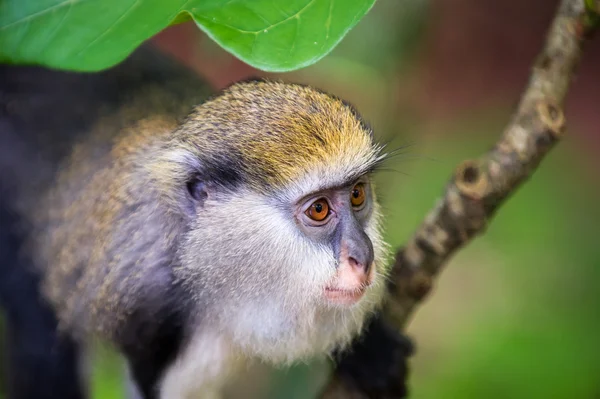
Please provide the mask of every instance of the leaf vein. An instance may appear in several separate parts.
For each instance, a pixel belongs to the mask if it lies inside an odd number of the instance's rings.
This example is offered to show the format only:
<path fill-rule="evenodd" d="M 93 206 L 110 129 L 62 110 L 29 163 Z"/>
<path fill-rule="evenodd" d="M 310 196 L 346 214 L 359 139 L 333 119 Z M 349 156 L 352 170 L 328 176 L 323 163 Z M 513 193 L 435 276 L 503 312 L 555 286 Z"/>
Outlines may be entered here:
<path fill-rule="evenodd" d="M 19 48 L 27 35 L 27 31 L 29 27 L 30 23 L 30 21 L 27 21 L 27 23 L 25 26 L 21 26 L 20 29 L 20 36 L 17 41 L 14 47 Z"/>
<path fill-rule="evenodd" d="M 64 24 L 67 17 L 69 15 L 72 8 L 72 2 L 70 2 L 68 7 L 62 18 L 52 31 L 47 35 L 45 41 L 38 45 L 38 48 L 43 48 L 41 55 L 47 52 L 49 47 L 48 44 L 52 42 L 52 41 L 56 36 Z"/>
<path fill-rule="evenodd" d="M 277 0 L 274 0 L 272 3 L 274 9 L 280 13 L 280 14 L 284 16 L 284 18 L 290 18 L 291 16 L 281 9 L 277 4 Z"/>
<path fill-rule="evenodd" d="M 298 19 L 302 13 L 304 13 L 308 8 L 314 4 L 316 0 L 311 0 L 311 1 L 298 11 L 290 16 L 290 17 L 284 19 L 270 26 L 263 29 L 262 31 L 267 31 L 276 27 L 277 26 L 285 23 L 293 18 L 294 18 Z M 261 31 L 258 31 L 254 33 L 258 33 Z"/>
<path fill-rule="evenodd" d="M 254 55 L 255 47 L 258 36 L 259 35 L 255 35 L 253 39 L 252 45 L 251 47 L 250 56 L 252 57 Z"/>
<path fill-rule="evenodd" d="M 327 41 L 329 39 L 333 12 L 334 0 L 330 0 L 330 4 L 328 17 L 326 21 L 326 34 L 325 41 Z"/>
<path fill-rule="evenodd" d="M 296 17 L 296 28 L 294 32 L 294 36 L 292 41 L 292 45 L 291 45 L 289 50 L 288 51 L 288 58 L 290 58 L 292 54 L 295 49 L 298 38 L 300 23 L 300 18 L 298 17 Z"/>
<path fill-rule="evenodd" d="M 255 35 L 266 32 L 293 19 L 299 19 L 301 14 L 303 14 L 308 8 L 314 4 L 316 0 L 312 0 L 304 6 L 300 10 L 286 18 L 278 22 L 272 24 L 264 28 L 254 31 L 245 30 L 232 25 L 226 24 L 222 22 L 214 22 L 206 17 L 196 16 L 195 18 L 198 20 L 204 20 L 230 29 L 235 30 L 242 34 L 253 34 Z"/>
<path fill-rule="evenodd" d="M 234 30 L 242 34 L 251 34 L 256 35 L 260 32 L 263 31 L 252 31 L 244 30 L 235 26 L 231 25 L 221 22 L 215 22 L 207 17 L 201 16 L 194 16 L 194 18 L 198 21 L 204 21 L 227 28 Z"/>
<path fill-rule="evenodd" d="M 26 17 L 20 19 L 9 23 L 1 27 L 0 26 L 0 31 L 2 31 L 12 27 L 39 17 L 47 13 L 58 9 L 67 5 L 71 6 L 86 0 L 67 0 L 61 3 L 56 4 L 43 10 L 37 12 L 26 16 Z"/>
<path fill-rule="evenodd" d="M 135 0 L 129 8 L 102 33 L 93 40 L 86 45 L 83 49 L 78 52 L 75 56 L 79 56 L 80 55 L 87 50 L 104 37 L 116 26 L 129 14 L 140 4 L 141 0 Z"/>

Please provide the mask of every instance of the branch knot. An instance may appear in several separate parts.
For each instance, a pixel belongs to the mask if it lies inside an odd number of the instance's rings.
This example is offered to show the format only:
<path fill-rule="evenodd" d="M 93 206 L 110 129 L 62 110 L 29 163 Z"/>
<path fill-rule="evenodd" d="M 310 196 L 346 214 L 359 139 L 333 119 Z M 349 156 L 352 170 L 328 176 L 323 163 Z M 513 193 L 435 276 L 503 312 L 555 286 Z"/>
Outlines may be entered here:
<path fill-rule="evenodd" d="M 483 198 L 487 192 L 489 186 L 486 174 L 482 171 L 481 164 L 478 160 L 466 160 L 457 167 L 455 174 L 455 184 L 461 194 L 466 196 L 471 199 L 478 200 Z"/>
<path fill-rule="evenodd" d="M 557 139 L 562 137 L 566 129 L 566 119 L 560 107 L 549 101 L 540 101 L 536 106 L 537 113 L 540 120 L 544 125 L 547 131 L 549 131 L 552 136 Z"/>

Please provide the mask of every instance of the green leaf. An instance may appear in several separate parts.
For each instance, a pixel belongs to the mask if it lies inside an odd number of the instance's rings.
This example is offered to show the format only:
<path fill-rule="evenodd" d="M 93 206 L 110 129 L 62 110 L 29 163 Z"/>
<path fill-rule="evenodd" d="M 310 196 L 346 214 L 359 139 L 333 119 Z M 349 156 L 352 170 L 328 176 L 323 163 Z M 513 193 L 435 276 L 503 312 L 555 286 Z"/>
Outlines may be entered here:
<path fill-rule="evenodd" d="M 228 51 L 252 66 L 267 71 L 289 71 L 313 64 L 332 50 L 352 27 L 369 11 L 375 0 L 115 0 L 0 0 L 0 61 L 9 63 L 40 64 L 55 68 L 88 71 L 101 70 L 120 62 L 144 41 L 168 26 L 192 18 L 204 32 Z"/>

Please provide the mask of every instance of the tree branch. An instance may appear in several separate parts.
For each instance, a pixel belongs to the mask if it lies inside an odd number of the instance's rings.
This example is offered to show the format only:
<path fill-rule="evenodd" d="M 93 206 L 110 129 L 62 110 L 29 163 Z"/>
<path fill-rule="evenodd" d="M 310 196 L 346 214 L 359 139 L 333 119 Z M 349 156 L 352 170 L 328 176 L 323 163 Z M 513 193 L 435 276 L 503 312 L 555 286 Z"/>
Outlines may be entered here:
<path fill-rule="evenodd" d="M 431 290 L 434 278 L 457 250 L 483 232 L 500 205 L 531 175 L 546 154 L 565 133 L 565 119 L 562 107 L 575 69 L 579 63 L 583 43 L 600 24 L 600 0 L 563 0 L 557 11 L 547 36 L 546 43 L 533 68 L 528 84 L 523 93 L 519 104 L 501 138 L 490 151 L 478 159 L 464 161 L 459 165 L 445 188 L 445 192 L 406 245 L 397 252 L 393 272 L 389 298 L 384 310 L 386 316 L 398 329 L 403 329 L 415 309 Z M 325 399 L 362 397 L 335 375 L 321 398 Z"/>

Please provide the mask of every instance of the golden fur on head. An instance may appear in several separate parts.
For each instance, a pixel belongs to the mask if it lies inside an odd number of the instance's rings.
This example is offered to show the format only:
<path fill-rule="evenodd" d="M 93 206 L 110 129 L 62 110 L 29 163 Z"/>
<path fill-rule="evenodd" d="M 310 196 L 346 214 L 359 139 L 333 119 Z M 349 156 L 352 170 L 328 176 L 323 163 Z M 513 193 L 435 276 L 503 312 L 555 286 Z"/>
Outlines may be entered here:
<path fill-rule="evenodd" d="M 361 120 L 351 106 L 339 99 L 306 86 L 269 81 L 252 81 L 233 85 L 217 97 L 198 107 L 183 124 L 176 134 L 186 149 L 196 149 L 193 158 L 205 160 L 207 164 L 218 164 L 221 159 L 234 159 L 229 175 L 237 176 L 250 185 L 262 188 L 280 188 L 326 166 L 329 181 L 324 183 L 336 183 L 335 179 L 345 182 L 366 172 L 378 162 L 380 147 L 373 143 L 372 133 Z"/>

